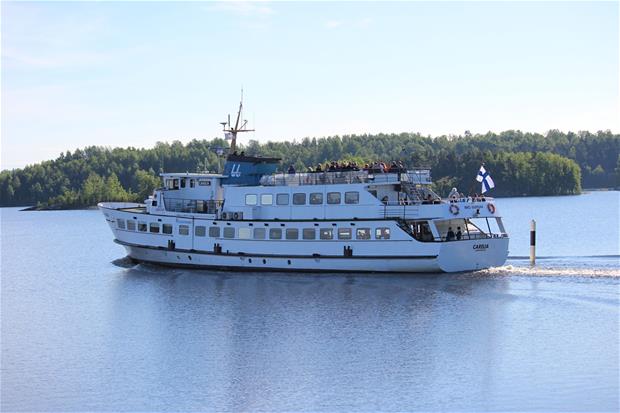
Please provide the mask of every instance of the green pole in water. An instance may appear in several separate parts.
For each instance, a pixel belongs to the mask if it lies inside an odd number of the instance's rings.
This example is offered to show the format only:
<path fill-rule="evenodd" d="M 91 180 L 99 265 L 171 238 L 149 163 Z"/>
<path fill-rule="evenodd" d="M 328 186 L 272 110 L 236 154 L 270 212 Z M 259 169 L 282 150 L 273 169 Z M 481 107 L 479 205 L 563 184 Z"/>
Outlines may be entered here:
<path fill-rule="evenodd" d="M 533 266 L 535 265 L 535 255 L 536 233 L 536 221 L 532 219 L 531 223 L 530 234 L 530 265 Z"/>

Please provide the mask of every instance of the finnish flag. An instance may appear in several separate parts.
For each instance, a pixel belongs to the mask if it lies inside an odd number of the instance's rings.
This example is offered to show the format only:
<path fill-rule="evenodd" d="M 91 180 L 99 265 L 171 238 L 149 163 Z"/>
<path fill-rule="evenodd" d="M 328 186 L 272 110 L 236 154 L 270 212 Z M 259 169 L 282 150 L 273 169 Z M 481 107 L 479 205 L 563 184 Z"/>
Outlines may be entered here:
<path fill-rule="evenodd" d="M 484 166 L 481 166 L 477 176 L 476 179 L 477 181 L 482 183 L 482 189 L 481 191 L 483 195 L 487 190 L 494 188 L 494 183 L 488 172 L 485 170 Z"/>

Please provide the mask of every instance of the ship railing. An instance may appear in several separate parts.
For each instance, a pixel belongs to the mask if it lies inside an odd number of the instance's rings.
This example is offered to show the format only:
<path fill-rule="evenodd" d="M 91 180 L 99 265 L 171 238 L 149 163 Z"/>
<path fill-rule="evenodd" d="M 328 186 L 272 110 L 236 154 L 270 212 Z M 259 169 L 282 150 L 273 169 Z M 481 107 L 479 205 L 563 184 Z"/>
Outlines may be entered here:
<path fill-rule="evenodd" d="M 170 212 L 195 213 L 210 214 L 217 214 L 222 208 L 225 201 L 217 200 L 204 200 L 194 199 L 172 198 L 164 197 L 164 205 L 166 210 Z"/>
<path fill-rule="evenodd" d="M 271 175 L 265 175 L 261 179 L 259 184 L 267 186 L 290 186 L 313 185 L 338 184 L 367 183 L 373 183 L 377 184 L 386 183 L 394 183 L 407 182 L 412 184 L 427 185 L 431 185 L 430 174 L 430 170 L 426 169 L 408 171 L 402 170 L 394 172 L 384 172 L 372 170 L 312 172 L 294 173 L 279 173 Z"/>

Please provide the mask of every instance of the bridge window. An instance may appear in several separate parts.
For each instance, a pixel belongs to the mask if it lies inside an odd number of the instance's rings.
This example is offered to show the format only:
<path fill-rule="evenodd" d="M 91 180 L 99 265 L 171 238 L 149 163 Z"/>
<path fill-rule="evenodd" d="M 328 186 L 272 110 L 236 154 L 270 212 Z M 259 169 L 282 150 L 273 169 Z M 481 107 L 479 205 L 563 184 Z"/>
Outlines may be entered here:
<path fill-rule="evenodd" d="M 257 195 L 255 194 L 247 194 L 245 197 L 245 201 L 246 205 L 257 205 Z"/>
<path fill-rule="evenodd" d="M 356 239 L 365 240 L 367 240 L 371 238 L 371 235 L 370 228 L 358 228 L 356 231 Z"/>
<path fill-rule="evenodd" d="M 277 194 L 276 199 L 276 204 L 279 205 L 288 205 L 289 203 L 289 194 L 280 193 L 282 194 Z"/>
<path fill-rule="evenodd" d="M 358 204 L 359 202 L 359 192 L 345 192 L 345 203 L 348 204 Z"/>
<path fill-rule="evenodd" d="M 273 203 L 273 195 L 271 194 L 262 194 L 261 197 L 261 205 L 272 205 Z"/>
<path fill-rule="evenodd" d="M 225 227 L 223 233 L 224 238 L 234 238 L 235 236 L 235 228 L 233 227 Z"/>
<path fill-rule="evenodd" d="M 220 236 L 220 227 L 216 226 L 213 226 L 209 227 L 209 237 L 214 238 L 219 238 Z"/>
<path fill-rule="evenodd" d="M 384 228 L 376 228 L 375 231 L 375 239 L 380 240 L 386 239 L 390 239 L 390 229 L 388 228 L 382 227 Z"/>
<path fill-rule="evenodd" d="M 150 223 L 149 229 L 151 233 L 159 233 L 160 231 L 160 227 L 158 223 Z"/>
<path fill-rule="evenodd" d="M 195 183 L 194 179 L 190 179 L 189 182 L 189 184 L 190 188 L 194 188 L 195 187 Z"/>
<path fill-rule="evenodd" d="M 280 228 L 271 228 L 269 232 L 269 238 L 272 239 L 281 239 L 282 237 L 282 229 Z"/>
<path fill-rule="evenodd" d="M 304 228 L 302 234 L 303 239 L 308 240 L 312 240 L 316 239 L 316 232 L 314 228 Z"/>
<path fill-rule="evenodd" d="M 147 231 L 147 226 L 146 222 L 140 222 L 139 220 L 138 225 L 138 231 L 145 232 Z"/>
<path fill-rule="evenodd" d="M 117 219 L 117 227 L 120 229 L 125 229 L 125 220 L 121 219 Z"/>
<path fill-rule="evenodd" d="M 289 240 L 297 240 L 299 237 L 299 230 L 296 228 L 290 228 L 286 229 L 286 239 Z"/>
<path fill-rule="evenodd" d="M 186 179 L 180 179 L 180 184 L 181 188 L 185 188 L 186 186 Z"/>
<path fill-rule="evenodd" d="M 333 229 L 331 228 L 321 228 L 320 231 L 320 239 L 325 240 L 329 240 L 333 239 Z"/>
<path fill-rule="evenodd" d="M 250 228 L 239 228 L 238 235 L 239 238 L 242 239 L 250 239 L 251 237 L 251 232 Z"/>
<path fill-rule="evenodd" d="M 338 231 L 338 239 L 343 239 L 348 240 L 352 238 L 352 232 L 351 228 L 339 228 Z"/>
<path fill-rule="evenodd" d="M 162 227 L 162 233 L 167 234 L 172 234 L 172 225 L 170 224 L 163 224 Z"/>
<path fill-rule="evenodd" d="M 316 205 L 323 204 L 323 194 L 321 193 L 311 193 L 309 198 L 310 204 Z"/>
<path fill-rule="evenodd" d="M 135 221 L 131 220 L 127 220 L 127 228 L 128 230 L 135 231 L 136 229 L 136 225 Z"/>
<path fill-rule="evenodd" d="M 183 235 L 185 236 L 189 235 L 189 226 L 187 225 L 179 225 L 178 231 L 179 233 L 179 235 Z"/>
<path fill-rule="evenodd" d="M 196 226 L 195 229 L 195 236 L 202 237 L 204 237 L 206 234 L 206 227 L 204 226 Z"/>
<path fill-rule="evenodd" d="M 306 194 L 304 193 L 294 193 L 293 196 L 293 204 L 296 205 L 305 205 L 306 203 Z"/>
<path fill-rule="evenodd" d="M 341 193 L 337 192 L 328 192 L 327 195 L 327 203 L 330 204 L 340 204 L 341 202 Z"/>
<path fill-rule="evenodd" d="M 266 235 L 266 229 L 264 228 L 254 228 L 253 238 L 256 239 L 265 239 Z"/>

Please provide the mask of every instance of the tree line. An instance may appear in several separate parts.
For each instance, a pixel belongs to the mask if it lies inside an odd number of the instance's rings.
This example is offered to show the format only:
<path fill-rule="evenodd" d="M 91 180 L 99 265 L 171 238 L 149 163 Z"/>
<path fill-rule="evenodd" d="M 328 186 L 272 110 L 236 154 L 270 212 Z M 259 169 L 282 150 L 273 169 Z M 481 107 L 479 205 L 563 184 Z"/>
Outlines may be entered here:
<path fill-rule="evenodd" d="M 497 184 L 490 195 L 503 196 L 551 195 L 579 194 L 582 188 L 620 187 L 620 136 L 609 131 L 569 133 L 552 130 L 545 135 L 515 131 L 471 135 L 430 137 L 414 133 L 338 136 L 322 138 L 308 138 L 294 142 L 269 142 L 264 144 L 251 140 L 240 148 L 245 154 L 281 157 L 282 163 L 281 170 L 287 171 L 289 165 L 294 165 L 297 171 L 329 161 L 355 161 L 362 165 L 367 162 L 400 160 L 408 167 L 424 166 L 432 168 L 435 189 L 444 196 L 453 186 L 466 193 L 479 192 L 480 186 L 474 179 L 482 162 Z M 83 207 L 107 200 L 128 201 L 143 201 L 160 183 L 159 172 L 176 172 L 219 171 L 223 161 L 216 153 L 215 148 L 228 148 L 228 142 L 218 138 L 210 140 L 193 140 L 186 144 L 176 141 L 169 143 L 158 142 L 153 148 L 111 148 L 92 146 L 63 153 L 55 159 L 17 169 L 0 171 L 0 206 L 37 205 L 64 207 Z"/>

